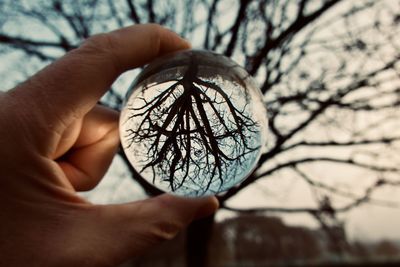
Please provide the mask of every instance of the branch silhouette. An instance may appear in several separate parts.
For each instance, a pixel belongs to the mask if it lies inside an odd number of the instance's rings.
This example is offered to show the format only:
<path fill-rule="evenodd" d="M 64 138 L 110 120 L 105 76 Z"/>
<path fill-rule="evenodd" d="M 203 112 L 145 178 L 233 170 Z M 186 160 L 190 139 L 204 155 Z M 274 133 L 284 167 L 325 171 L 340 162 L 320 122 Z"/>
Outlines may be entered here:
<path fill-rule="evenodd" d="M 211 184 L 219 183 L 217 192 L 226 186 L 227 181 L 241 168 L 247 168 L 246 157 L 259 149 L 260 145 L 253 141 L 253 135 L 259 132 L 258 123 L 251 118 L 246 110 L 249 103 L 246 96 L 244 105 L 233 104 L 232 97 L 223 88 L 211 79 L 205 79 L 198 76 L 199 66 L 192 54 L 190 63 L 182 77 L 172 81 L 172 84 L 163 88 L 154 96 L 148 99 L 142 96 L 140 105 L 129 107 L 129 120 L 141 119 L 139 123 L 131 129 L 126 129 L 127 148 L 139 143 L 147 144 L 145 163 L 139 171 L 141 173 L 147 170 L 151 170 L 153 184 L 158 176 L 168 183 L 171 190 L 175 191 L 183 187 L 197 186 L 199 193 L 211 190 Z M 144 87 L 144 93 L 151 88 Z"/>
<path fill-rule="evenodd" d="M 398 188 L 399 182 L 398 154 L 399 142 L 398 122 L 400 101 L 399 78 L 399 6 L 390 1 L 371 0 L 359 1 L 315 0 L 249 1 L 205 0 L 171 1 L 102 1 L 90 0 L 72 4 L 67 1 L 52 0 L 48 1 L 39 0 L 25 1 L 5 1 L 0 7 L 0 56 L 22 54 L 15 62 L 8 61 L 7 69 L 26 70 L 27 75 L 32 73 L 38 58 L 43 66 L 65 52 L 78 46 L 86 36 L 137 23 L 154 21 L 172 29 L 193 42 L 194 46 L 217 51 L 233 57 L 257 78 L 268 110 L 265 114 L 269 122 L 266 153 L 262 156 L 253 174 L 239 186 L 233 188 L 220 195 L 222 206 L 245 189 L 259 186 L 256 181 L 275 179 L 279 172 L 291 171 L 296 167 L 325 165 L 334 166 L 344 175 L 349 167 L 366 173 L 365 178 L 379 182 L 381 174 L 386 176 L 385 185 Z M 251 130 L 255 128 L 242 112 L 243 106 L 231 109 L 213 81 L 202 79 L 198 81 L 187 70 L 186 77 L 170 83 L 147 102 L 143 102 L 143 110 L 131 110 L 146 119 L 142 126 L 126 133 L 134 144 L 146 140 L 150 149 L 144 161 L 145 172 L 162 174 L 176 191 L 190 183 L 204 186 L 218 184 L 231 165 L 239 165 L 255 145 L 250 142 L 244 145 L 241 134 L 252 134 Z M 353 195 L 336 189 L 328 184 L 329 173 L 321 173 L 314 179 L 305 179 L 314 175 L 305 167 L 302 175 L 295 175 L 311 189 L 328 195 L 332 204 L 307 206 L 297 209 L 264 206 L 266 211 L 295 212 L 307 212 L 318 220 L 324 217 L 320 213 L 345 212 L 366 203 L 386 204 L 373 198 L 372 193 L 380 190 L 381 186 Z M 124 82 L 114 84 L 101 103 L 120 111 L 125 92 Z M 347 184 L 350 193 L 358 187 L 358 177 L 349 177 Z M 22 25 L 37 25 L 47 33 L 47 37 L 40 31 L 26 31 Z M 353 202 L 340 206 L 335 196 L 347 197 Z M 135 178 L 137 174 L 126 157 L 122 157 Z M 4 74 L 4 82 L 9 80 L 10 75 Z M 198 266 L 195 260 L 188 266 Z M 371 158 L 370 152 L 380 155 Z M 200 9 L 205 15 L 197 16 Z M 233 151 L 226 149 L 228 142 Z M 250 207 L 249 212 L 258 212 Z M 194 74 L 196 66 L 191 67 Z"/>

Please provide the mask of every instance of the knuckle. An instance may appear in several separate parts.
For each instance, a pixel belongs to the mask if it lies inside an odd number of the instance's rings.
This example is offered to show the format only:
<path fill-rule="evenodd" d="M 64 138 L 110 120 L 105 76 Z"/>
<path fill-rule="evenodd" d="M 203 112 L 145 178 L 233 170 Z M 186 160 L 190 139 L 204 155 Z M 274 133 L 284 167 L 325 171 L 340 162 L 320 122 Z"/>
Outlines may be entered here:
<path fill-rule="evenodd" d="M 85 57 L 91 56 L 97 59 L 101 58 L 106 60 L 106 64 L 110 63 L 116 70 L 121 65 L 119 57 L 117 52 L 119 48 L 118 41 L 112 34 L 108 33 L 103 33 L 94 35 L 85 40 L 76 52 L 84 53 Z"/>
<path fill-rule="evenodd" d="M 160 32 L 165 28 L 160 25 L 155 23 L 150 23 L 145 25 L 147 26 L 146 27 L 150 28 L 149 29 L 149 31 L 156 33 L 157 35 L 161 33 Z"/>
<path fill-rule="evenodd" d="M 149 24 L 144 25 L 145 29 L 144 29 L 149 35 L 150 41 L 148 42 L 151 47 L 151 51 L 157 51 L 159 50 L 161 37 L 162 36 L 164 31 L 166 29 L 158 24 L 151 23 Z"/>
<path fill-rule="evenodd" d="M 115 48 L 115 40 L 109 35 L 111 34 L 104 33 L 100 33 L 102 34 L 97 34 L 92 36 L 85 40 L 81 47 L 83 49 L 91 51 L 98 53 L 98 52 L 102 52 L 107 53 Z"/>
<path fill-rule="evenodd" d="M 33 116 L 32 113 L 32 109 L 24 105 L 25 100 L 14 96 L 13 94 L 9 92 L 0 100 L 2 100 L 0 104 L 1 108 L 0 110 L 2 115 L 0 119 L 0 133 L 3 138 L 8 136 L 11 139 L 17 138 L 21 141 L 30 136 L 29 126 Z"/>
<path fill-rule="evenodd" d="M 151 238 L 156 241 L 164 241 L 173 239 L 179 232 L 183 227 L 180 223 L 171 221 L 159 221 L 161 222 L 154 223 L 151 228 L 150 231 Z"/>
<path fill-rule="evenodd" d="M 51 108 L 51 101 L 48 100 L 52 97 L 47 94 L 45 89 L 48 85 L 38 77 L 32 77 L 26 81 L 17 88 L 7 93 L 8 101 L 4 114 L 8 114 L 8 126 L 2 125 L 0 127 L 8 130 L 7 132 L 13 136 L 11 138 L 20 140 L 15 145 L 23 149 L 29 150 L 33 149 L 41 153 L 47 151 L 48 151 L 49 146 L 44 144 L 49 140 L 49 136 L 54 136 L 54 134 L 60 134 L 60 125 L 62 121 L 55 112 L 48 112 Z M 26 103 L 30 103 L 30 105 L 26 105 Z M 6 136 L 4 133 L 2 137 Z"/>

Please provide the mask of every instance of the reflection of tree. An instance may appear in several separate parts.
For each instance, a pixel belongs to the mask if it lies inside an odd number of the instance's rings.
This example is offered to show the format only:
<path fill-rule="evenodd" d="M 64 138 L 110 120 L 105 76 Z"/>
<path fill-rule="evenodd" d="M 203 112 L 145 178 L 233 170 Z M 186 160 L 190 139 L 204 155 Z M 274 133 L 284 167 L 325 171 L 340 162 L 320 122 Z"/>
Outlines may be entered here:
<path fill-rule="evenodd" d="M 128 120 L 140 119 L 133 129 L 127 129 L 128 148 L 137 144 L 147 144 L 145 163 L 140 172 L 150 168 L 153 178 L 153 184 L 156 176 L 165 178 L 173 192 L 184 186 L 197 185 L 199 195 L 209 190 L 212 183 L 219 182 L 219 188 L 223 188 L 225 182 L 230 181 L 228 176 L 236 174 L 232 171 L 246 166 L 245 157 L 260 147 L 251 143 L 253 138 L 250 134 L 258 134 L 257 123 L 247 115 L 247 99 L 243 105 L 232 102 L 232 95 L 211 79 L 200 78 L 197 59 L 192 55 L 190 64 L 182 78 L 173 81 L 170 85 L 162 87 L 155 96 L 151 95 L 149 99 L 143 96 L 140 97 L 141 103 L 129 108 L 130 112 Z M 144 88 L 144 93 L 151 88 Z M 243 87 L 244 94 L 248 91 Z"/>
<path fill-rule="evenodd" d="M 400 92 L 399 88 L 400 14 L 398 0 L 368 0 L 362 1 L 340 0 L 307 0 L 291 1 L 247 0 L 135 1 L 108 1 L 86 0 L 73 5 L 66 1 L 53 0 L 17 1 L 5 0 L 0 5 L 0 39 L 2 56 L 20 51 L 22 66 L 34 68 L 37 62 L 47 63 L 66 51 L 75 48 L 79 42 L 93 33 L 133 23 L 157 22 L 171 28 L 185 37 L 195 42 L 195 46 L 217 51 L 234 58 L 258 79 L 265 97 L 270 129 L 267 152 L 263 155 L 253 175 L 238 187 L 231 189 L 221 197 L 222 206 L 242 213 L 249 209 L 239 209 L 226 203 L 247 188 L 263 190 L 263 184 L 290 177 L 305 185 L 311 193 L 314 203 L 306 206 L 264 206 L 256 210 L 268 212 L 309 214 L 324 224 L 336 224 L 338 215 L 368 203 L 397 207 L 394 203 L 377 195 L 382 189 L 399 187 L 399 119 Z M 102 102 L 118 109 L 124 96 L 116 84 Z M 48 39 L 40 32 L 15 31 L 11 26 L 29 25 L 37 25 L 48 31 Z M 269 190 L 275 186 L 271 184 L 267 189 L 266 197 L 272 194 Z M 199 233 L 197 244 L 201 243 L 204 233 Z M 324 171 L 312 172 L 314 167 L 324 168 Z M 202 263 L 193 262 L 190 266 L 198 266 Z M 8 64 L 10 70 L 16 65 Z"/>

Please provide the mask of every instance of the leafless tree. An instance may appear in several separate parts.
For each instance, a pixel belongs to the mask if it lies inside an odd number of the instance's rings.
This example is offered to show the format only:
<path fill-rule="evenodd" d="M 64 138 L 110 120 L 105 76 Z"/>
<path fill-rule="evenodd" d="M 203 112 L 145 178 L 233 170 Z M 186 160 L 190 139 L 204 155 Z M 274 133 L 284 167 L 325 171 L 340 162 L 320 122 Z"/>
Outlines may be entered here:
<path fill-rule="evenodd" d="M 269 131 L 266 150 L 252 175 L 241 184 L 220 195 L 222 208 L 240 212 L 260 211 L 286 213 L 308 213 L 327 226 L 339 223 L 338 215 L 366 203 L 372 203 L 394 207 L 398 204 L 377 197 L 380 189 L 400 186 L 398 152 L 400 136 L 399 126 L 400 80 L 400 27 L 400 2 L 395 0 L 365 0 L 361 1 L 339 0 L 301 0 L 297 1 L 281 0 L 230 0 L 155 1 L 149 0 L 127 1 L 88 0 L 71 3 L 66 1 L 20 1 L 2 0 L 0 4 L 0 53 L 8 63 L 4 75 L 15 77 L 9 73 L 18 73 L 17 79 L 22 79 L 21 73 L 29 74 L 66 52 L 78 46 L 80 42 L 92 34 L 136 23 L 156 22 L 171 28 L 193 42 L 195 46 L 216 51 L 233 58 L 247 69 L 259 82 L 268 110 Z M 228 201 L 248 187 L 262 190 L 269 180 L 292 177 L 308 187 L 314 198 L 314 204 L 303 207 L 267 206 L 255 209 L 238 209 Z M 116 83 L 101 102 L 119 110 L 125 93 L 120 83 Z M 200 250 L 201 236 L 193 239 Z M 325 169 L 316 174 L 313 168 Z M 210 149 L 211 156 L 216 150 Z M 189 233 L 196 234 L 195 228 Z"/>
<path fill-rule="evenodd" d="M 239 66 L 229 63 L 223 64 L 227 59 L 221 56 L 200 51 L 189 51 L 179 55 L 179 60 L 170 56 L 163 60 L 187 66 L 181 77 L 156 84 L 157 89 L 154 93 L 154 79 L 144 85 L 135 101 L 128 105 L 128 115 L 124 123 L 132 123 L 125 129 L 126 148 L 127 152 L 140 144 L 146 148 L 136 149 L 135 158 L 142 159 L 140 174 L 147 169 L 151 170 L 152 181 L 154 185 L 157 177 L 168 183 L 168 190 L 198 196 L 213 193 L 218 193 L 235 181 L 235 177 L 240 175 L 240 169 L 248 169 L 250 156 L 257 153 L 261 146 L 259 137 L 260 133 L 259 126 L 255 119 L 251 118 L 248 108 L 250 104 L 249 88 L 238 72 L 234 72 Z M 221 76 L 215 72 L 231 73 L 230 78 L 237 79 L 231 81 L 241 94 L 230 92 L 231 88 L 225 89 L 219 85 L 216 78 Z M 157 70 L 149 66 L 135 83 L 140 84 Z M 142 150 L 142 155 L 137 154 Z"/>

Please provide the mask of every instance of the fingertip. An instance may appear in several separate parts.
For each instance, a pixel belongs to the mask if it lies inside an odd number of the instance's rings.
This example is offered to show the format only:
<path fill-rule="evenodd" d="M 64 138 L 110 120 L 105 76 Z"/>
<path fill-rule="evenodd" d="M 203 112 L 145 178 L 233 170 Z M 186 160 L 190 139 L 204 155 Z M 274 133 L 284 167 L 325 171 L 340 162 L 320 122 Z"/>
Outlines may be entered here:
<path fill-rule="evenodd" d="M 181 211 L 181 212 L 186 211 L 186 213 L 191 213 L 190 220 L 196 220 L 205 217 L 209 216 L 217 211 L 219 207 L 219 203 L 218 199 L 214 196 L 203 197 L 191 198 L 185 197 L 169 194 L 164 194 L 156 198 L 161 202 L 168 208 L 174 207 Z"/>
<path fill-rule="evenodd" d="M 155 24 L 152 25 L 158 27 L 159 37 L 160 38 L 159 55 L 165 54 L 171 52 L 182 50 L 190 49 L 192 46 L 190 42 L 171 29 Z"/>
<path fill-rule="evenodd" d="M 207 217 L 215 213 L 218 209 L 220 205 L 218 200 L 215 196 L 211 196 L 209 197 L 205 197 L 204 200 L 204 204 L 201 206 L 200 206 L 195 215 L 194 219 L 196 220 L 202 218 Z"/>
<path fill-rule="evenodd" d="M 101 34 L 97 37 L 102 37 L 99 42 L 108 45 L 108 54 L 116 64 L 116 68 L 121 72 L 133 68 L 141 66 L 148 63 L 159 56 L 177 51 L 191 48 L 191 44 L 185 39 L 175 32 L 158 24 L 152 23 L 147 24 L 133 25 L 113 31 L 107 34 Z M 102 46 L 98 44 L 94 46 Z M 137 38 L 139 35 L 140 39 Z"/>
<path fill-rule="evenodd" d="M 167 28 L 164 29 L 166 29 L 175 36 L 176 39 L 177 37 L 180 43 L 180 46 L 185 49 L 190 49 L 192 46 L 189 40 L 186 39 L 171 29 Z"/>
<path fill-rule="evenodd" d="M 115 240 L 115 236 L 120 235 L 118 239 L 124 248 L 129 248 L 128 251 L 132 251 L 132 247 L 137 249 L 138 244 L 137 240 L 144 240 L 140 246 L 140 250 L 148 249 L 161 241 L 168 240 L 176 236 L 177 233 L 186 227 L 194 220 L 209 216 L 215 212 L 219 206 L 218 200 L 214 197 L 190 198 L 176 196 L 169 194 L 164 194 L 159 196 L 132 203 L 105 205 L 96 205 L 96 211 L 100 210 L 106 224 L 111 233 L 111 235 Z M 118 228 L 114 227 L 118 224 Z"/>

